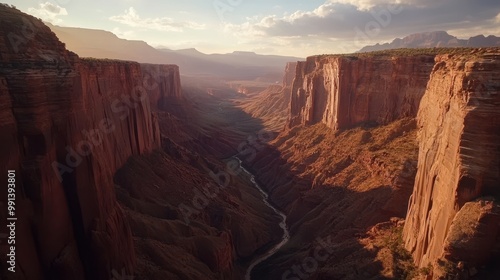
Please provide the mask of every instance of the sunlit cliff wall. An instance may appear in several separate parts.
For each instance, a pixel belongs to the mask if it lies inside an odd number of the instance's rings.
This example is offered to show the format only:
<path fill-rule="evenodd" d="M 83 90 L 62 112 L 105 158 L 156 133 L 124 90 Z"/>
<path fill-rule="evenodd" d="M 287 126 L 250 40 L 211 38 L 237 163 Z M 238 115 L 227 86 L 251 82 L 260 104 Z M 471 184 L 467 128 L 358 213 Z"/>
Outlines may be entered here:
<path fill-rule="evenodd" d="M 419 138 L 420 146 L 418 168 L 414 190 L 410 203 L 404 234 L 406 248 L 412 253 L 417 264 L 424 267 L 442 256 L 455 261 L 463 260 L 474 265 L 485 261 L 492 253 L 499 230 L 500 212 L 496 203 L 491 202 L 492 198 L 484 198 L 489 195 L 498 197 L 500 176 L 500 54 L 498 50 L 484 53 L 459 55 L 442 55 L 438 56 L 418 112 Z"/>
<path fill-rule="evenodd" d="M 412 117 L 416 115 L 419 103 L 424 93 L 427 82 L 434 63 L 434 57 L 430 55 L 408 56 L 374 56 L 364 57 L 331 55 L 333 56 L 317 56 L 309 57 L 306 61 L 298 63 L 296 74 L 293 84 L 290 111 L 289 127 L 301 124 L 313 124 L 322 122 L 334 130 L 346 128 L 365 122 L 375 122 L 379 124 L 385 124 L 403 117 Z"/>

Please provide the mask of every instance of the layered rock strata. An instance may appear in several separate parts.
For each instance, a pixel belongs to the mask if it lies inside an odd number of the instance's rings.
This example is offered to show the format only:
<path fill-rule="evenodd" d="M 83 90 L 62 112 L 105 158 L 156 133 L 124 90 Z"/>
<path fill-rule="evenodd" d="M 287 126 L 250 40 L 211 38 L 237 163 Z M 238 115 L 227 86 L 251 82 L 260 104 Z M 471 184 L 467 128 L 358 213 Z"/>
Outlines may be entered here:
<path fill-rule="evenodd" d="M 136 261 L 130 228 L 122 209 L 116 199 L 113 178 L 115 171 L 122 166 L 130 156 L 148 153 L 160 147 L 160 135 L 157 121 L 152 112 L 147 87 L 156 84 L 162 93 L 152 94 L 155 104 L 162 104 L 165 92 L 177 99 L 180 93 L 178 68 L 171 66 L 142 66 L 134 62 L 82 59 L 67 50 L 51 31 L 39 20 L 3 5 L 0 8 L 0 132 L 2 143 L 0 158 L 2 170 L 16 170 L 17 236 L 17 278 L 22 279 L 111 279 L 114 273 L 132 273 Z M 143 75 L 144 68 L 153 71 L 164 71 L 169 75 L 160 75 L 156 81 L 145 83 Z M 1 201 L 6 197 L 6 189 L 2 189 Z M 2 257 L 6 247 L 2 244 Z"/>
<path fill-rule="evenodd" d="M 334 130 L 348 128 L 361 123 L 370 122 L 381 124 L 387 124 L 397 119 L 415 116 L 418 110 L 418 105 L 424 93 L 430 73 L 434 64 L 434 55 L 404 56 L 339 56 L 317 56 L 309 57 L 306 61 L 298 63 L 296 74 L 293 84 L 290 108 L 290 118 L 288 128 L 301 124 L 310 125 L 321 122 Z"/>
<path fill-rule="evenodd" d="M 455 261 L 463 260 L 473 264 L 483 263 L 494 251 L 499 229 L 497 206 L 484 196 L 498 197 L 500 190 L 498 184 L 500 180 L 500 80 L 500 52 L 497 48 L 458 55 L 441 55 L 437 57 L 418 115 L 420 149 L 417 174 L 404 232 L 405 247 L 412 253 L 417 265 L 426 266 L 442 256 Z M 464 248 L 457 250 L 457 236 L 464 236 L 456 230 L 472 229 L 467 235 L 468 241 L 461 241 Z M 472 211 L 466 210 L 476 208 L 483 210 Z M 474 203 L 482 206 L 473 207 Z M 478 256 L 477 250 L 482 251 Z"/>

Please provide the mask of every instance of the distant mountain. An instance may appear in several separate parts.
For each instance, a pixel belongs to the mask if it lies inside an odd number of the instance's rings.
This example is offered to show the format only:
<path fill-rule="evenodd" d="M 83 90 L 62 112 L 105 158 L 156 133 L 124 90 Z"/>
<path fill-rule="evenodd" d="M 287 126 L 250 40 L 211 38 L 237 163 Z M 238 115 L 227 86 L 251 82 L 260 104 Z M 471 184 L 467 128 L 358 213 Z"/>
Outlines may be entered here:
<path fill-rule="evenodd" d="M 357 52 L 366 52 L 402 48 L 421 48 L 444 47 L 485 47 L 500 46 L 500 38 L 492 35 L 486 37 L 482 35 L 475 36 L 468 39 L 458 39 L 457 37 L 450 35 L 444 31 L 437 31 L 433 32 L 429 32 L 412 34 L 401 39 L 399 38 L 394 39 L 391 43 L 378 44 L 364 47 Z"/>
<path fill-rule="evenodd" d="M 106 58 L 137 61 L 143 63 L 177 64 L 180 68 L 181 74 L 189 76 L 217 77 L 224 79 L 241 79 L 250 80 L 257 79 L 272 82 L 280 80 L 282 76 L 282 70 L 287 62 L 304 60 L 304 58 L 284 56 L 266 55 L 261 55 L 251 52 L 244 52 L 238 51 L 227 54 L 205 54 L 193 48 L 180 50 L 157 49 L 142 41 L 121 39 L 111 32 L 102 30 L 67 27 L 63 27 L 47 24 L 60 40 L 65 43 L 67 48 L 82 57 Z"/>

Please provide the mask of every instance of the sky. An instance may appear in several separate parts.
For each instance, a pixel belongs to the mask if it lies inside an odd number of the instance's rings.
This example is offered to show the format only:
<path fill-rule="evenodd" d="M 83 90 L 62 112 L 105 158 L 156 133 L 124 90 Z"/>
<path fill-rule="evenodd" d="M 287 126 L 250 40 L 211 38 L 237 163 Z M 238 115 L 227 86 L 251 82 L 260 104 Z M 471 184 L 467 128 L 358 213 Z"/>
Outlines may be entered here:
<path fill-rule="evenodd" d="M 500 36 L 500 0 L 296 0 L 165 0 L 161 1 L 145 0 L 2 0 L 2 2 L 15 5 L 20 10 L 56 25 L 107 30 L 112 32 L 121 38 L 133 40 L 143 40 L 155 47 L 175 49 L 195 48 L 204 53 L 227 53 L 235 51 L 251 51 L 263 54 L 291 55 L 301 57 L 318 54 L 347 53 L 356 51 L 366 45 L 388 42 L 413 33 L 444 30 L 457 37 L 464 38 L 480 34 Z"/>

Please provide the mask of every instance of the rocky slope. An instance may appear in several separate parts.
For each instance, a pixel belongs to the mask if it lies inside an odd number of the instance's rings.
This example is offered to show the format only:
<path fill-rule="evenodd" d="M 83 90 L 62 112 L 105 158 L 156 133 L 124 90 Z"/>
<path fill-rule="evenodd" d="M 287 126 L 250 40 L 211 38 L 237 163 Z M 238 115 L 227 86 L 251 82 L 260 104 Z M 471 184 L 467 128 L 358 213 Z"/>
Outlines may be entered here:
<path fill-rule="evenodd" d="M 500 177 L 500 80 L 498 74 L 500 70 L 500 51 L 496 50 L 452 56 L 448 55 L 438 56 L 418 113 L 420 151 L 417 176 L 408 214 L 404 234 L 406 247 L 413 255 L 416 263 L 421 266 L 432 264 L 440 257 L 454 262 L 463 261 L 471 267 L 482 265 L 494 255 L 498 256 L 499 218 L 498 202 L 492 202 L 493 197 L 499 198 L 500 191 L 498 184 Z"/>
<path fill-rule="evenodd" d="M 381 56 L 319 56 L 309 57 L 307 61 L 298 63 L 296 75 L 293 83 L 290 110 L 290 121 L 287 127 L 292 127 L 300 124 L 309 125 L 322 122 L 334 130 L 348 128 L 361 123 L 370 122 L 381 124 L 387 124 L 399 118 L 416 116 L 419 102 L 424 93 L 430 72 L 434 64 L 434 55 L 394 55 L 389 54 Z"/>
<path fill-rule="evenodd" d="M 336 133 L 321 123 L 306 127 L 299 126 L 279 135 L 277 139 L 270 143 L 274 146 L 262 152 L 252 166 L 263 185 L 268 187 L 274 202 L 288 213 L 288 223 L 290 227 L 291 239 L 276 255 L 256 269 L 255 279 L 291 279 L 304 276 L 294 271 L 294 267 L 300 267 L 308 260 L 308 270 L 300 269 L 310 279 L 375 279 L 380 276 L 380 263 L 376 260 L 378 249 L 362 244 L 362 240 L 369 227 L 388 220 L 392 217 L 404 217 L 407 207 L 407 200 L 411 193 L 416 169 L 417 149 L 415 123 L 410 119 L 403 119 L 385 126 L 376 127 L 360 127 L 342 132 Z M 310 258 L 316 259 L 315 252 L 319 248 L 325 250 L 315 269 L 309 269 L 313 264 Z"/>
<path fill-rule="evenodd" d="M 269 209 L 260 202 L 260 193 L 254 188 L 248 186 L 245 178 L 230 175 L 227 184 L 218 185 L 215 173 L 228 175 L 232 172 L 228 165 L 221 164 L 218 160 L 203 157 L 176 144 L 168 139 L 163 139 L 163 151 L 158 151 L 146 156 L 133 156 L 116 174 L 115 181 L 119 200 L 125 209 L 131 225 L 138 263 L 135 273 L 136 279 L 241 279 L 247 263 L 260 248 L 275 240 L 275 236 L 279 236 L 279 229 L 273 229 L 278 220 Z"/>

